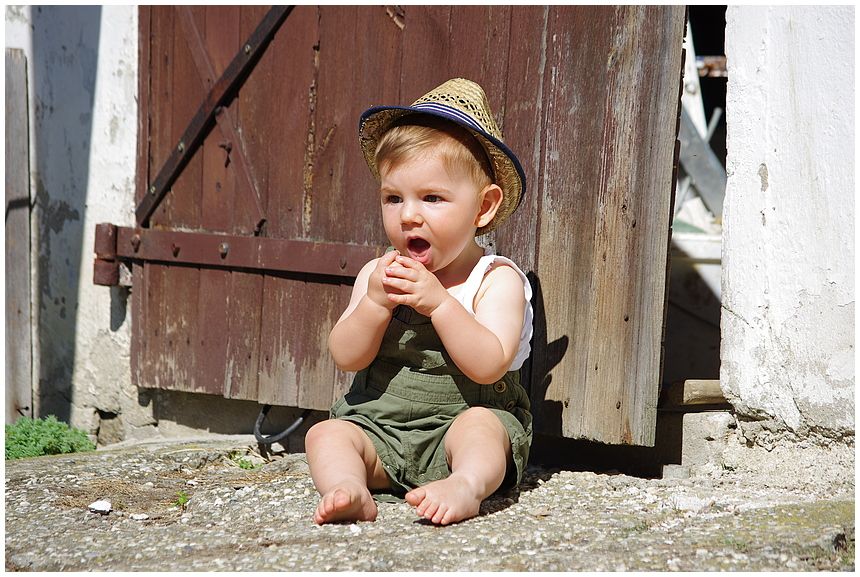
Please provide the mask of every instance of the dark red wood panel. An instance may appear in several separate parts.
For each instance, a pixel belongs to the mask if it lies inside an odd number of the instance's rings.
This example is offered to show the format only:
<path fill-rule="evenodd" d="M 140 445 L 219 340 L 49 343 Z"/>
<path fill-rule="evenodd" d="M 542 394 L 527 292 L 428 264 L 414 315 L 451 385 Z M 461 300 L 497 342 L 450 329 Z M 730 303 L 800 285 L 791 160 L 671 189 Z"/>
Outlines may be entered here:
<path fill-rule="evenodd" d="M 272 113 L 272 100 L 269 86 L 276 73 L 277 63 L 270 49 L 260 61 L 241 89 L 233 105 L 238 141 L 231 143 L 234 150 L 230 156 L 243 154 L 253 186 L 249 191 L 242 182 L 233 198 L 232 229 L 233 234 L 253 234 L 257 220 L 257 205 L 266 217 L 266 205 L 269 194 L 269 167 L 273 164 L 270 152 L 272 133 L 262 129 L 268 123 Z M 257 400 L 260 376 L 260 335 L 263 313 L 264 278 L 260 275 L 234 270 L 231 274 L 227 307 L 228 329 L 226 343 L 224 395 L 230 398 Z M 232 12 L 238 50 L 266 14 L 268 8 L 257 6 L 242 6 L 238 12 Z M 239 166 L 235 162 L 230 162 L 234 170 Z"/>
<path fill-rule="evenodd" d="M 148 161 L 146 166 L 137 168 L 145 171 L 147 183 L 151 182 L 154 172 L 167 159 L 172 148 L 173 71 L 174 10 L 166 7 L 151 7 L 148 64 L 150 80 L 148 88 L 150 107 L 148 111 L 149 122 L 143 124 L 148 127 Z M 167 272 L 163 266 L 143 266 L 144 283 L 134 291 L 134 299 L 141 298 L 142 304 L 138 325 L 142 328 L 140 359 L 138 364 L 139 385 L 160 388 L 171 385 L 161 378 L 159 370 L 163 348 L 163 308 L 168 295 L 165 286 Z M 168 205 L 165 201 L 152 216 L 150 224 L 154 227 L 169 224 Z"/>
<path fill-rule="evenodd" d="M 301 6 L 293 12 L 267 53 L 278 66 L 263 94 L 258 95 L 259 99 L 268 103 L 272 110 L 268 120 L 276 136 L 270 142 L 272 155 L 276 161 L 269 164 L 270 188 L 267 209 L 269 220 L 268 235 L 279 238 L 302 239 L 306 225 L 306 198 L 313 175 L 311 159 L 314 147 L 312 138 L 319 58 L 319 7 Z M 258 399 L 263 403 L 299 406 L 299 374 L 301 370 L 301 357 L 296 361 L 296 351 L 307 337 L 297 331 L 295 319 L 308 312 L 295 309 L 302 304 L 304 283 L 295 277 L 267 275 L 264 280 L 260 346 L 260 381 Z M 324 382 L 313 385 L 325 388 L 331 385 Z"/>
<path fill-rule="evenodd" d="M 232 271 L 202 268 L 200 274 L 197 347 L 193 354 L 200 360 L 195 378 L 200 388 L 214 394 L 222 394 L 227 380 L 227 368 L 222 360 L 228 358 L 228 346 L 233 328 L 229 322 L 232 296 Z M 233 146 L 220 126 L 220 122 L 229 122 L 226 117 L 235 115 L 238 107 L 234 100 L 204 141 L 200 152 L 202 156 L 201 229 L 211 232 L 234 232 L 232 224 L 235 205 L 239 196 L 236 182 L 235 163 L 229 163 L 227 149 Z M 185 29 L 186 50 L 194 56 L 198 35 L 202 41 L 203 52 L 208 59 L 208 66 L 195 57 L 195 72 L 193 76 L 204 90 L 209 90 L 230 62 L 240 46 L 238 23 L 239 7 L 209 7 L 195 13 L 194 23 L 197 32 Z M 186 7 L 178 7 L 177 11 L 192 11 Z"/>
<path fill-rule="evenodd" d="M 451 6 L 422 6 L 412 5 L 401 7 L 405 13 L 404 20 L 406 24 L 402 32 L 400 103 L 409 104 L 430 90 L 452 77 L 449 72 L 453 58 L 450 44 Z"/>
<path fill-rule="evenodd" d="M 534 356 L 524 375 L 530 383 L 538 430 L 549 434 L 646 445 L 653 439 L 654 402 L 659 378 L 660 332 L 665 302 L 665 274 L 672 154 L 677 123 L 683 7 L 410 6 L 297 6 L 220 119 L 234 124 L 235 132 L 216 123 L 152 219 L 152 227 L 368 246 L 381 251 L 386 244 L 376 200 L 377 188 L 361 157 L 356 132 L 359 114 L 370 105 L 410 102 L 451 77 L 462 76 L 482 83 L 507 142 L 518 154 L 528 177 L 528 191 L 517 214 L 485 240 L 529 272 L 536 290 Z M 327 335 L 345 306 L 352 287 L 342 279 L 303 272 L 276 274 L 149 263 L 135 269 L 136 294 L 135 373 L 138 385 L 204 392 L 274 404 L 324 409 L 348 386 L 352 376 L 337 371 L 327 351 Z M 216 78 L 268 11 L 268 7 L 141 7 L 143 114 L 141 189 L 159 170 L 203 98 L 209 78 L 202 78 L 182 26 L 184 10 L 191 10 Z"/>
<path fill-rule="evenodd" d="M 207 390 L 198 377 L 198 364 L 202 361 L 195 353 L 199 331 L 198 327 L 200 274 L 198 269 L 190 267 L 168 267 L 166 284 L 169 288 L 159 309 L 164 315 L 157 321 L 162 330 L 161 353 L 158 357 L 157 371 L 164 386 L 183 390 L 217 393 L 221 391 Z M 172 86 L 174 93 L 170 137 L 171 146 L 177 146 L 186 127 L 193 117 L 205 94 L 198 80 L 192 58 L 185 41 L 179 21 L 174 11 L 174 28 L 176 32 L 173 38 L 172 67 L 173 71 Z M 171 193 L 166 197 L 169 226 L 193 230 L 200 228 L 203 156 L 198 149 L 172 187 Z M 202 8 L 194 7 L 195 19 L 200 20 Z"/>

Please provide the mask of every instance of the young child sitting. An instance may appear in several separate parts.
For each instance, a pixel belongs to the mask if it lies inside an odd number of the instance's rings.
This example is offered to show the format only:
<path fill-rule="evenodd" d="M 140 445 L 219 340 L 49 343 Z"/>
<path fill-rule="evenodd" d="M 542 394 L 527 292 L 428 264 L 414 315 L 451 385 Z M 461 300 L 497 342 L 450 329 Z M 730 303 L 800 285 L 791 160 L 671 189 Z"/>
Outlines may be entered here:
<path fill-rule="evenodd" d="M 371 490 L 405 492 L 405 499 L 424 518 L 442 526 L 478 515 L 481 501 L 502 486 L 518 484 L 525 468 L 532 436 L 530 405 L 519 379 L 519 369 L 529 354 L 532 329 L 531 288 L 523 272 L 511 260 L 488 253 L 476 243 L 475 236 L 489 232 L 514 211 L 525 190 L 525 177 L 517 158 L 504 144 L 480 85 L 453 78 L 407 107 L 373 107 L 362 115 L 359 134 L 366 161 L 381 185 L 379 198 L 385 232 L 394 250 L 366 264 L 357 277 L 349 304 L 330 334 L 329 348 L 339 369 L 358 372 L 349 392 L 332 406 L 331 419 L 317 424 L 306 433 L 306 449 L 311 475 L 322 497 L 314 515 L 315 523 L 376 519 L 377 509 Z"/>

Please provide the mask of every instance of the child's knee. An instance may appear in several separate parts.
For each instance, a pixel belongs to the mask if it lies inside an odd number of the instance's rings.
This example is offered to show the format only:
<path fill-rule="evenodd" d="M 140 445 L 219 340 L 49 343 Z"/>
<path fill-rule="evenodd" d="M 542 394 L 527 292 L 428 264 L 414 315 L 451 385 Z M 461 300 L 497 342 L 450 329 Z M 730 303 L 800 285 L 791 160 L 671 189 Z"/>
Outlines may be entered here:
<path fill-rule="evenodd" d="M 310 427 L 305 436 L 305 444 L 308 449 L 326 441 L 338 438 L 348 437 L 350 432 L 345 426 L 350 424 L 334 419 L 321 421 Z"/>
<path fill-rule="evenodd" d="M 493 428 L 505 429 L 497 416 L 489 409 L 485 407 L 477 406 L 471 407 L 459 415 L 455 420 L 455 424 L 458 423 L 462 426 L 467 425 L 475 426 L 484 425 Z"/>
<path fill-rule="evenodd" d="M 358 426 L 348 421 L 337 419 L 329 419 L 317 423 L 310 428 L 306 434 L 305 441 L 306 449 L 312 449 L 321 445 L 336 444 L 347 442 L 359 449 L 363 449 L 365 433 Z"/>

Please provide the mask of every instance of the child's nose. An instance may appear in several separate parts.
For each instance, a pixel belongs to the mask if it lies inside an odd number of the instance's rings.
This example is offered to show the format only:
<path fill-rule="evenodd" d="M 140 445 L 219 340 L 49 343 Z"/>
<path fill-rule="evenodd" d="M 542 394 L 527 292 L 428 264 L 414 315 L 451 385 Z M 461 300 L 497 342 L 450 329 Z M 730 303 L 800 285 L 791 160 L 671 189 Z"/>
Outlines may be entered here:
<path fill-rule="evenodd" d="M 401 217 L 401 222 L 404 224 L 420 224 L 424 221 L 418 203 L 411 201 L 404 202 L 400 213 Z"/>

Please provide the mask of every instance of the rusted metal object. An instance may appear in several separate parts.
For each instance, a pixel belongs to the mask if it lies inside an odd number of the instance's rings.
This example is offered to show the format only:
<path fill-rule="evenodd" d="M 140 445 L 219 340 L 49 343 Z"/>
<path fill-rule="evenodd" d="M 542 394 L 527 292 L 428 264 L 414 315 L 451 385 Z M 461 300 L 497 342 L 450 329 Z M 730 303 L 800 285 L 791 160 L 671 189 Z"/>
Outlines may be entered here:
<path fill-rule="evenodd" d="M 201 267 L 239 269 L 264 273 L 296 273 L 338 277 L 355 277 L 366 262 L 381 255 L 384 248 L 342 243 L 320 242 L 202 233 L 122 227 L 100 223 L 97 227 L 95 245 L 97 254 L 94 279 L 95 284 L 113 286 L 119 283 L 118 261 L 180 264 Z"/>
<path fill-rule="evenodd" d="M 109 223 L 101 223 L 96 225 L 95 240 L 95 252 L 97 257 L 101 259 L 112 260 L 116 259 L 116 244 L 117 226 Z"/>
<path fill-rule="evenodd" d="M 96 226 L 94 246 L 96 257 L 94 263 L 94 284 L 104 286 L 115 286 L 119 284 L 119 264 L 116 258 L 117 226 L 109 223 L 101 223 Z"/>
<path fill-rule="evenodd" d="M 117 286 L 120 284 L 119 261 L 112 261 L 97 259 L 94 262 L 93 283 L 102 286 Z"/>
<path fill-rule="evenodd" d="M 257 63 L 279 28 L 292 10 L 294 6 L 275 6 L 268 13 L 218 80 L 211 88 L 171 154 L 148 189 L 148 193 L 141 201 L 136 210 L 136 219 L 140 226 L 147 227 L 151 216 L 206 135 L 217 110 L 234 97 L 237 89 Z"/>

